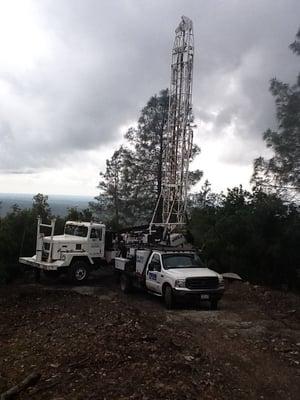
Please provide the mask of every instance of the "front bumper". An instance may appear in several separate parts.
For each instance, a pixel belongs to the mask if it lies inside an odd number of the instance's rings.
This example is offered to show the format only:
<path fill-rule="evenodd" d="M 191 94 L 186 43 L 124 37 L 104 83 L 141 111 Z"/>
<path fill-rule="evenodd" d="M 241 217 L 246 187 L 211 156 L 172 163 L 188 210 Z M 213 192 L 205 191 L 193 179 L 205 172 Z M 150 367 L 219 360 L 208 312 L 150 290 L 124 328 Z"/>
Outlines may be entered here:
<path fill-rule="evenodd" d="M 213 289 L 198 289 L 192 290 L 185 288 L 174 288 L 173 293 L 175 297 L 180 298 L 198 298 L 201 300 L 220 300 L 223 295 L 224 291 L 224 286 L 220 286 L 219 288 Z"/>
<path fill-rule="evenodd" d="M 43 270 L 53 271 L 58 269 L 64 266 L 64 261 L 59 260 L 49 263 L 44 261 L 38 262 L 36 260 L 35 256 L 31 257 L 20 257 L 19 260 L 20 263 L 24 264 L 33 268 L 35 268 Z"/>

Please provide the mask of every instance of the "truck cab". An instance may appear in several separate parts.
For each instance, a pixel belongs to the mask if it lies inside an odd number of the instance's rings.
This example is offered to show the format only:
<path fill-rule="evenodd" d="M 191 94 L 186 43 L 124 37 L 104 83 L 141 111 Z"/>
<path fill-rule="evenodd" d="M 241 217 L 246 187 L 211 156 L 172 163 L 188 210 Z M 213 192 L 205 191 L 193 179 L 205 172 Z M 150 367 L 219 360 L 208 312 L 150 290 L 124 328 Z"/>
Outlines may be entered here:
<path fill-rule="evenodd" d="M 167 308 L 172 308 L 176 301 L 182 298 L 197 298 L 202 301 L 210 301 L 211 308 L 215 309 L 224 292 L 223 276 L 212 270 L 205 267 L 196 251 L 185 251 L 173 249 L 172 251 L 166 250 L 154 250 L 136 250 L 134 262 L 132 259 L 116 258 L 115 265 L 117 270 L 122 271 L 120 279 L 121 283 L 121 288 L 124 292 L 136 283 L 142 283 L 147 291 L 156 295 L 163 297 Z"/>
<path fill-rule="evenodd" d="M 37 242 L 38 255 L 37 260 L 44 261 L 49 261 L 64 260 L 71 253 L 81 253 L 85 252 L 90 258 L 104 258 L 104 247 L 105 225 L 101 224 L 92 224 L 88 222 L 83 222 L 67 221 L 65 225 L 64 232 L 62 235 L 54 235 L 44 236 L 44 234 L 39 231 Z"/>

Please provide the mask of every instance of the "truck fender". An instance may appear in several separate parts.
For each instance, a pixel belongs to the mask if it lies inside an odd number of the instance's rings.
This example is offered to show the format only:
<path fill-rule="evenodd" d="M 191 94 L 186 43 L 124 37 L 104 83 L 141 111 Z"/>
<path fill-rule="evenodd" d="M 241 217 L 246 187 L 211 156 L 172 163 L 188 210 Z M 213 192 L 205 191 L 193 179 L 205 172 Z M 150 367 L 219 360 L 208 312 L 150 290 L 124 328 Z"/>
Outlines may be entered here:
<path fill-rule="evenodd" d="M 83 259 L 87 261 L 92 265 L 94 265 L 94 261 L 93 260 L 87 253 L 77 254 L 72 253 L 67 255 L 67 258 L 65 262 L 68 265 L 66 266 L 70 266 L 74 260 L 76 260 Z"/>

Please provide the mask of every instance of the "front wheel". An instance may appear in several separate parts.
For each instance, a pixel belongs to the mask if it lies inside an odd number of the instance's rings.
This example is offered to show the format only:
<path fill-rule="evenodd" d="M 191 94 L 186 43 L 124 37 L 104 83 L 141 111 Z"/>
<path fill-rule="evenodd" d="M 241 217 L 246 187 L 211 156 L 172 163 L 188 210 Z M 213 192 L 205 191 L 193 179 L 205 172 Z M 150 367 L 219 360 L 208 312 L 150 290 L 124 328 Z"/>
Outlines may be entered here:
<path fill-rule="evenodd" d="M 167 285 L 164 291 L 164 299 L 165 305 L 167 309 L 173 309 L 175 304 L 175 300 L 171 286 Z"/>
<path fill-rule="evenodd" d="M 76 261 L 70 266 L 69 276 L 72 282 L 76 284 L 81 284 L 85 283 L 88 278 L 89 274 L 89 269 L 87 263 L 83 261 Z"/>

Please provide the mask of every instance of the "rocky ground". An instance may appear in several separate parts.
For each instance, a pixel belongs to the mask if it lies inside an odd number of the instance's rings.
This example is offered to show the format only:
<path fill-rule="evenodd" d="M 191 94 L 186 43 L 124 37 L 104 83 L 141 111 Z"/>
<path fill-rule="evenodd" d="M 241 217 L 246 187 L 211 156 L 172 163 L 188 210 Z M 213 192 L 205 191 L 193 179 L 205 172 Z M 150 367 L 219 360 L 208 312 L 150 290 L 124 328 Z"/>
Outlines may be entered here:
<path fill-rule="evenodd" d="M 30 284 L 5 287 L 0 290 L 0 393 L 18 383 L 33 371 L 40 372 L 41 378 L 37 384 L 21 392 L 18 399 L 109 399 L 286 399 L 300 399 L 300 297 L 294 294 L 275 291 L 245 283 L 237 283 L 230 285 L 224 296 L 218 311 L 210 311 L 207 305 L 182 305 L 175 310 L 166 311 L 159 298 L 142 293 L 134 293 L 126 296 L 121 293 L 108 272 L 90 279 L 88 287 L 74 288 L 62 281 L 55 285 L 45 280 L 41 285 Z"/>

